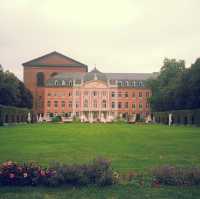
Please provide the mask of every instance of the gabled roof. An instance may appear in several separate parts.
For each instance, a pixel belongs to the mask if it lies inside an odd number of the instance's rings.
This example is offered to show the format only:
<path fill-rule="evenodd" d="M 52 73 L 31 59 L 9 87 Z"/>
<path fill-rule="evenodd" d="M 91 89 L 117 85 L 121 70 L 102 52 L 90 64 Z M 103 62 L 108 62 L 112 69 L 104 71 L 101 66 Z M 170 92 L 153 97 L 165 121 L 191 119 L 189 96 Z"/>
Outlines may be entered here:
<path fill-rule="evenodd" d="M 84 64 L 73 59 L 55 51 L 53 52 L 52 52 L 43 56 L 37 58 L 24 63 L 23 62 L 23 66 L 32 66 L 36 67 L 47 66 L 51 66 L 55 67 L 59 66 L 70 67 L 83 67 L 87 69 L 87 65 Z"/>

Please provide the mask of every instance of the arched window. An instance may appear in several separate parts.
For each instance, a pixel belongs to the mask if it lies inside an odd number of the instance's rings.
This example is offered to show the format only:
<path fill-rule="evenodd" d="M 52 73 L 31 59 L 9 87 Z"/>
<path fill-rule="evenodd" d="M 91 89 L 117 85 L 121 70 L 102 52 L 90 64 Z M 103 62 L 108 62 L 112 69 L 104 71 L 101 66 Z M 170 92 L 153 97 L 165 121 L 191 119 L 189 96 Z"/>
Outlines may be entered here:
<path fill-rule="evenodd" d="M 84 101 L 84 108 L 88 108 L 88 100 L 86 98 Z"/>
<path fill-rule="evenodd" d="M 38 72 L 36 77 L 37 79 L 37 86 L 42 86 L 40 87 L 44 86 L 44 73 L 42 72 Z"/>
<path fill-rule="evenodd" d="M 106 100 L 103 100 L 102 103 L 102 108 L 106 108 L 107 104 L 106 105 Z"/>

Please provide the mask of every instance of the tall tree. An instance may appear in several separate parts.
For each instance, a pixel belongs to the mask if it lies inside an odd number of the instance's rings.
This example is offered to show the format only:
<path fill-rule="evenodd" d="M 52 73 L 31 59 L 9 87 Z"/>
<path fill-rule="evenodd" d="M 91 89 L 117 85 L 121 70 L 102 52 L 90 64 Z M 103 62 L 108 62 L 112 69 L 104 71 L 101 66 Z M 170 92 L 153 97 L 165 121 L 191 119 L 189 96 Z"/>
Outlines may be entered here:
<path fill-rule="evenodd" d="M 0 104 L 4 105 L 9 106 L 23 107 L 32 108 L 32 96 L 30 92 L 18 78 L 12 73 L 8 71 L 4 72 L 5 71 L 0 71 Z"/>
<path fill-rule="evenodd" d="M 165 58 L 159 74 L 157 78 L 149 80 L 147 83 L 151 89 L 153 94 L 151 98 L 150 99 L 151 106 L 153 110 L 157 111 L 161 111 L 170 110 L 176 109 L 176 99 L 177 85 L 179 85 L 179 83 L 185 70 L 185 64 L 184 60 L 180 60 L 178 61 L 175 59 L 171 59 Z"/>

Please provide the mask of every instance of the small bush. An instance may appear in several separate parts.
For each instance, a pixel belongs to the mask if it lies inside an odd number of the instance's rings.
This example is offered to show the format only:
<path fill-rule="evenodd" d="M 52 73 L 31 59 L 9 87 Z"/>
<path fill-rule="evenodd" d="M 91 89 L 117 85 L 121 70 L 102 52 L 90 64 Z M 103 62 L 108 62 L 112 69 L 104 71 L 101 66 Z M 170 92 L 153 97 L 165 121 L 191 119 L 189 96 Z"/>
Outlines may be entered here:
<path fill-rule="evenodd" d="M 61 122 L 61 120 L 62 120 L 60 116 L 56 116 L 52 118 L 52 122 Z"/>
<path fill-rule="evenodd" d="M 163 166 L 153 170 L 154 181 L 161 184 L 166 185 L 178 186 L 183 185 L 200 185 L 200 168 L 181 168 L 170 166 Z"/>

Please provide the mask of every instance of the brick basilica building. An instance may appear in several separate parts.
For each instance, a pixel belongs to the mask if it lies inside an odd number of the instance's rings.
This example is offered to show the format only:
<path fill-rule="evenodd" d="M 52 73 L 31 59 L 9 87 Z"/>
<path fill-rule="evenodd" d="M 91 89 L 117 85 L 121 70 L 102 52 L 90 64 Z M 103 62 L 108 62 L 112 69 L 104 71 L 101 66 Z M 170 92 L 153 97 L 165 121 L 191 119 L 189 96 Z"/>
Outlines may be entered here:
<path fill-rule="evenodd" d="M 23 64 L 24 72 L 24 82 L 27 88 L 32 92 L 34 101 L 33 108 L 36 113 L 41 116 L 44 120 L 48 120 L 51 116 L 59 115 L 66 119 L 71 118 L 75 116 L 80 118 L 83 121 L 102 121 L 104 122 L 112 120 L 116 118 L 125 118 L 127 119 L 137 115 L 141 118 L 147 117 L 150 113 L 150 107 L 148 101 L 149 96 L 151 95 L 151 91 L 145 87 L 145 80 L 154 76 L 152 73 L 105 73 L 101 72 L 96 68 L 89 72 L 87 65 L 61 54 L 57 52 L 53 52 L 38 58 L 34 59 Z"/>

